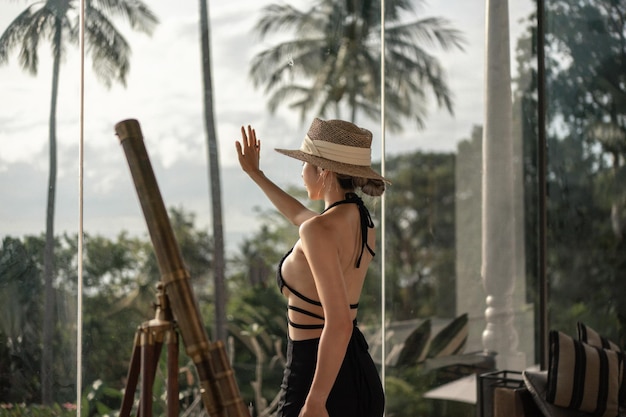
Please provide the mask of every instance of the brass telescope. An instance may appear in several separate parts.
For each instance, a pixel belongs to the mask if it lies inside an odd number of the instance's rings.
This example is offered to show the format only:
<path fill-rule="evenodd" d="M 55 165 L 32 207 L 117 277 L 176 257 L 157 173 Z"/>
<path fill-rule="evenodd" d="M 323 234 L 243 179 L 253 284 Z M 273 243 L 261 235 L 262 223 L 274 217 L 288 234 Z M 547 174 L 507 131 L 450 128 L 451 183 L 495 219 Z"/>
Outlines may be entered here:
<path fill-rule="evenodd" d="M 161 284 L 185 346 L 185 351 L 195 364 L 199 376 L 202 400 L 207 413 L 212 417 L 250 417 L 250 413 L 244 404 L 222 341 L 211 342 L 203 325 L 198 306 L 190 281 L 190 275 L 184 264 L 180 250 L 172 229 L 144 143 L 140 126 L 137 120 L 129 119 L 115 124 L 115 131 L 124 150 L 147 225 L 161 274 Z M 150 400 L 145 398 L 141 401 Z"/>

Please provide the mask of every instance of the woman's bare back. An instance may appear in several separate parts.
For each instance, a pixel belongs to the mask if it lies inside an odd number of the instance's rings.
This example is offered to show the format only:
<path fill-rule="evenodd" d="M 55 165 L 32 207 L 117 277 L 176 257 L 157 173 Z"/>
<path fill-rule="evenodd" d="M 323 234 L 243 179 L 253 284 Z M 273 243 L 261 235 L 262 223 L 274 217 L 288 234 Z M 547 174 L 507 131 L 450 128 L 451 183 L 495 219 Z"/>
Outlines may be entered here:
<path fill-rule="evenodd" d="M 325 230 L 323 242 L 315 242 L 315 245 L 325 245 L 324 250 L 330 250 L 336 253 L 336 257 L 341 272 L 333 279 L 342 279 L 346 297 L 350 304 L 354 305 L 358 304 L 368 266 L 373 256 L 366 250 L 363 254 L 358 269 L 355 265 L 361 252 L 362 245 L 360 213 L 356 204 L 342 204 L 327 211 L 322 214 L 307 221 L 307 227 L 319 227 Z M 283 278 L 293 290 L 306 297 L 316 301 L 320 300 L 315 278 L 303 249 L 302 238 L 296 242 L 291 251 L 281 264 L 281 273 Z M 289 305 L 294 306 L 298 309 L 304 309 L 324 318 L 329 312 L 325 313 L 323 307 L 312 305 L 293 293 L 287 288 L 283 288 L 283 293 L 288 299 Z M 320 337 L 321 329 L 305 329 L 289 326 L 289 335 L 294 340 L 300 340 Z M 290 320 L 306 326 L 320 324 L 320 319 L 306 315 L 290 309 L 289 314 Z M 373 251 L 375 239 L 375 231 L 371 228 L 367 228 L 367 243 Z M 356 319 L 357 309 L 351 309 L 352 320 Z"/>

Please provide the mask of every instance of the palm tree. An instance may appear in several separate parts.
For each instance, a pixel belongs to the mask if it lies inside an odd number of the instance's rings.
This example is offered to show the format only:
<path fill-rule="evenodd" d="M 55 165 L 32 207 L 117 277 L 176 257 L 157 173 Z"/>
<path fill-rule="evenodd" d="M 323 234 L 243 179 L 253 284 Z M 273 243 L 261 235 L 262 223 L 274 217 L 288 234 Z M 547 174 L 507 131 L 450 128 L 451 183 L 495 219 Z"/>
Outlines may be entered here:
<path fill-rule="evenodd" d="M 213 261 L 214 281 L 214 297 L 215 331 L 214 337 L 218 340 L 226 340 L 226 300 L 227 296 L 225 285 L 225 256 L 223 230 L 223 224 L 219 162 L 217 141 L 214 116 L 211 62 L 211 50 L 209 21 L 208 0 L 200 0 L 200 25 L 203 90 L 204 117 L 207 140 L 207 154 L 209 169 L 209 179 L 211 195 L 214 245 Z"/>
<path fill-rule="evenodd" d="M 257 54 L 251 62 L 250 74 L 255 86 L 264 85 L 270 96 L 268 104 L 272 113 L 283 101 L 300 111 L 302 119 L 316 106 L 315 113 L 323 117 L 330 109 L 340 118 L 342 108 L 350 110 L 350 119 L 354 122 L 359 111 L 375 121 L 380 116 L 380 0 L 317 0 L 306 12 L 287 4 L 274 4 L 267 6 L 255 29 L 262 39 L 272 33 L 294 32 L 295 36 Z M 447 20 L 442 18 L 423 18 L 410 23 L 403 23 L 400 18 L 413 11 L 418 0 L 391 0 L 386 2 L 385 17 L 385 59 L 386 121 L 390 130 L 401 130 L 401 117 L 413 117 L 419 127 L 423 127 L 426 114 L 427 90 L 431 89 L 440 107 L 444 106 L 452 114 L 452 98 L 445 79 L 445 73 L 438 60 L 427 51 L 426 47 L 439 47 L 445 50 L 462 47 L 464 42 L 460 32 L 452 28 Z"/>
<path fill-rule="evenodd" d="M 19 49 L 19 63 L 24 70 L 36 76 L 38 69 L 38 51 L 40 41 L 45 40 L 50 42 L 53 57 L 51 99 L 49 118 L 49 172 L 46 217 L 46 242 L 44 252 L 44 274 L 45 290 L 41 377 L 42 395 L 42 402 L 49 405 L 52 401 L 52 367 L 53 357 L 52 348 L 54 301 L 53 282 L 54 260 L 54 218 L 57 166 L 56 129 L 56 120 L 60 67 L 67 44 L 78 44 L 79 24 L 79 0 L 46 0 L 35 2 L 30 5 L 12 21 L 0 38 L 0 64 L 8 63 L 10 50 Z M 126 20 L 133 29 L 150 34 L 158 21 L 155 15 L 139 0 L 87 0 L 86 7 L 85 37 L 87 50 L 92 59 L 94 71 L 99 80 L 109 87 L 115 80 L 124 85 L 129 68 L 130 48 L 126 41 L 110 19 L 116 17 Z"/>

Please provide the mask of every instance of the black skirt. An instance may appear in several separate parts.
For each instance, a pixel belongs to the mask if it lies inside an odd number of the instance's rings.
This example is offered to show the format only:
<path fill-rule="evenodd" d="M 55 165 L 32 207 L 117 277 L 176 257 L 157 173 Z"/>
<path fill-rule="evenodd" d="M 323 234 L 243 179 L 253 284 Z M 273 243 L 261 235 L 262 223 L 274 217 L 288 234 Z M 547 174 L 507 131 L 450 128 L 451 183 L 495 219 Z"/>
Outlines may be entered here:
<path fill-rule="evenodd" d="M 355 326 L 340 370 L 326 404 L 330 417 L 382 417 L 384 410 L 384 393 L 377 369 L 368 351 L 368 345 L 359 329 Z M 281 397 L 277 417 L 297 417 L 304 403 L 310 388 L 315 370 L 319 343 L 319 338 L 300 341 L 288 340 L 287 357 L 287 362 L 281 386 Z"/>

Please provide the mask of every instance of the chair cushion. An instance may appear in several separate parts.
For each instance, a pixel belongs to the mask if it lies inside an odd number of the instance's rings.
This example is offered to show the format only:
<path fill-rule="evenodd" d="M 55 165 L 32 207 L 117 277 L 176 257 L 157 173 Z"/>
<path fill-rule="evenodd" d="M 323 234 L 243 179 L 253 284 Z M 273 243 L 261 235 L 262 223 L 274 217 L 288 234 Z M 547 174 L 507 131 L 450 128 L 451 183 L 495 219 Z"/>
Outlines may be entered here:
<path fill-rule="evenodd" d="M 620 375 L 619 402 L 621 407 L 626 407 L 626 382 L 625 384 L 626 374 L 624 371 L 624 351 L 615 343 L 607 338 L 600 335 L 597 331 L 581 322 L 577 322 L 578 338 L 581 342 L 589 344 L 589 345 L 618 352 L 621 360 Z"/>
<path fill-rule="evenodd" d="M 551 331 L 549 335 L 549 362 L 546 392 L 546 401 L 560 407 L 581 411 L 604 417 L 614 417 L 618 415 L 618 406 L 621 360 L 618 352 L 600 348 L 584 343 L 558 331 Z"/>

